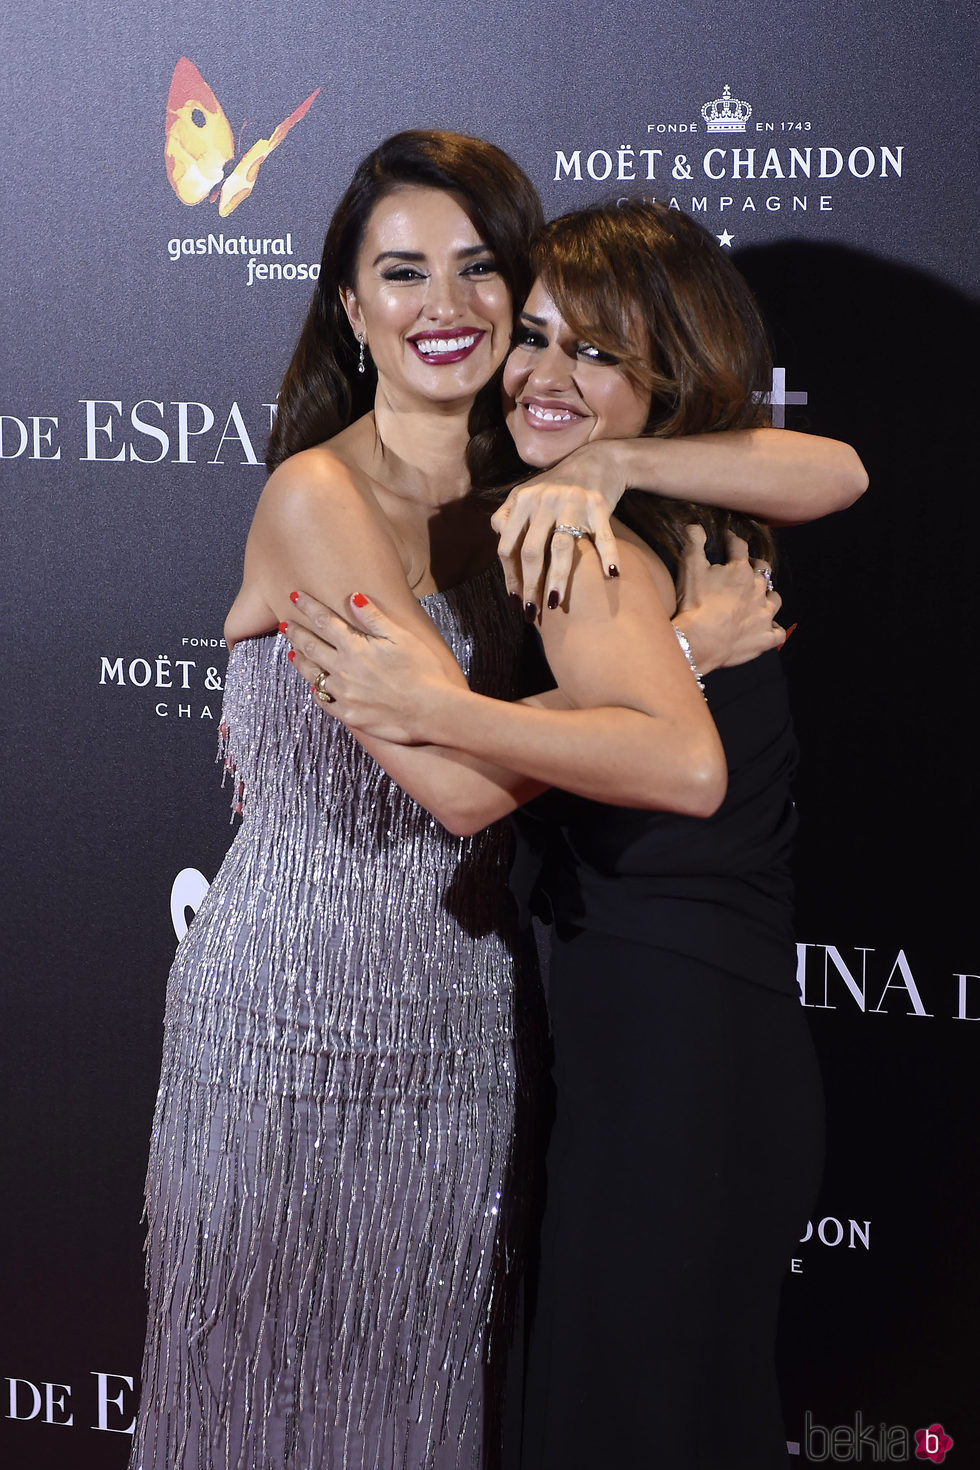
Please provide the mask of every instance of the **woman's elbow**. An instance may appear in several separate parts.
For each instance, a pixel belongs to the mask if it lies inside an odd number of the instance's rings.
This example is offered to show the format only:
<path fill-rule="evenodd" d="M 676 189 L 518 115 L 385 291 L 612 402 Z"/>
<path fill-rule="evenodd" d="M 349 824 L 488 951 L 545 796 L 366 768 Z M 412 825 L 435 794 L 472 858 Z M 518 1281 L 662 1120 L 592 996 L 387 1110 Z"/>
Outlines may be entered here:
<path fill-rule="evenodd" d="M 653 811 L 667 811 L 679 815 L 701 818 L 711 817 L 719 808 L 726 796 L 728 775 L 725 760 L 710 752 L 699 756 L 688 753 L 665 790 L 662 773 L 651 773 L 653 780 L 645 783 L 641 792 L 636 790 L 622 803 Z"/>
<path fill-rule="evenodd" d="M 727 768 L 723 766 L 720 770 L 706 771 L 700 776 L 694 788 L 692 805 L 687 814 L 701 818 L 707 818 L 713 816 L 721 806 L 727 793 Z"/>
<path fill-rule="evenodd" d="M 854 447 L 843 441 L 824 441 L 831 445 L 832 453 L 825 461 L 819 487 L 814 487 L 813 500 L 809 507 L 810 519 L 844 510 L 854 504 L 868 488 L 869 478 L 863 463 Z"/>
<path fill-rule="evenodd" d="M 502 813 L 498 812 L 490 812 L 478 804 L 459 800 L 448 803 L 432 813 L 440 823 L 451 835 L 464 838 L 474 836 L 499 819 Z"/>
<path fill-rule="evenodd" d="M 725 762 L 709 758 L 690 765 L 685 774 L 684 787 L 677 808 L 680 814 L 702 819 L 713 816 L 726 798 L 728 773 Z"/>
<path fill-rule="evenodd" d="M 864 493 L 868 487 L 869 477 L 862 461 L 851 445 L 844 445 L 848 452 L 840 471 L 840 509 L 844 509 L 855 503 Z"/>
<path fill-rule="evenodd" d="M 800 525 L 845 510 L 856 502 L 868 488 L 869 478 L 862 461 L 854 448 L 843 441 L 824 440 L 819 472 L 811 477 L 807 489 L 791 503 L 783 504 L 778 513 L 768 517 L 773 525 Z"/>
<path fill-rule="evenodd" d="M 727 764 L 720 741 L 715 738 L 691 742 L 685 752 L 679 776 L 677 799 L 673 809 L 681 815 L 704 819 L 713 816 L 725 799 L 728 781 Z"/>
<path fill-rule="evenodd" d="M 444 828 L 453 836 L 463 838 L 474 836 L 488 824 L 480 821 L 475 816 L 462 813 L 451 812 L 438 814 L 437 819 Z"/>

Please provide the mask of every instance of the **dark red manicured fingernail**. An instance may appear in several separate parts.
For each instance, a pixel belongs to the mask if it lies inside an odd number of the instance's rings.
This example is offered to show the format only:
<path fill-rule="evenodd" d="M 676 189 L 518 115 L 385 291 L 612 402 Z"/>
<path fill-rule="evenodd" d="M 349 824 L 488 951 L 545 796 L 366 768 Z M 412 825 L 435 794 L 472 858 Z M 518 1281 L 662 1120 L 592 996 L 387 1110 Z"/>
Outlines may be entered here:
<path fill-rule="evenodd" d="M 536 616 L 536 604 L 532 601 L 527 601 L 524 605 L 524 614 L 526 622 L 533 623 Z"/>
<path fill-rule="evenodd" d="M 299 592 L 294 591 L 289 594 L 289 598 L 294 604 L 298 602 Z"/>
<path fill-rule="evenodd" d="M 366 606 L 369 600 L 361 593 L 359 592 L 353 595 L 352 600 L 353 605 L 359 608 Z"/>
<path fill-rule="evenodd" d="M 284 635 L 286 634 L 288 627 L 288 623 L 284 621 L 279 623 L 279 632 Z"/>
<path fill-rule="evenodd" d="M 287 656 L 290 662 L 293 662 L 295 658 L 295 650 L 290 649 Z"/>
<path fill-rule="evenodd" d="M 559 606 L 560 597 L 557 590 L 552 589 L 549 593 L 548 598 L 548 609 L 553 610 Z"/>
<path fill-rule="evenodd" d="M 608 576 L 611 578 L 618 578 L 620 574 L 617 564 L 610 564 L 608 571 Z"/>
<path fill-rule="evenodd" d="M 508 593 L 511 605 L 516 610 L 521 610 L 522 606 L 521 596 L 515 592 Z"/>

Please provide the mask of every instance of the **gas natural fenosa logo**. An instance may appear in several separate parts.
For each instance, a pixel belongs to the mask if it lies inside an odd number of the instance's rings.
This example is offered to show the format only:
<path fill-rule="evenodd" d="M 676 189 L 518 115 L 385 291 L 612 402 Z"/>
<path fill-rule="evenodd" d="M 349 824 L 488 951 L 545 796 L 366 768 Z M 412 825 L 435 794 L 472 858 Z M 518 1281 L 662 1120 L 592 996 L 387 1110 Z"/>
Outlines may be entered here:
<path fill-rule="evenodd" d="M 302 119 L 321 89 L 315 90 L 265 138 L 260 138 L 241 154 L 224 109 L 195 65 L 187 57 L 180 57 L 174 68 L 166 106 L 165 157 L 168 180 L 181 202 L 192 207 L 206 200 L 217 203 L 220 217 L 229 216 L 253 191 L 260 165 L 283 140 L 294 125 Z"/>

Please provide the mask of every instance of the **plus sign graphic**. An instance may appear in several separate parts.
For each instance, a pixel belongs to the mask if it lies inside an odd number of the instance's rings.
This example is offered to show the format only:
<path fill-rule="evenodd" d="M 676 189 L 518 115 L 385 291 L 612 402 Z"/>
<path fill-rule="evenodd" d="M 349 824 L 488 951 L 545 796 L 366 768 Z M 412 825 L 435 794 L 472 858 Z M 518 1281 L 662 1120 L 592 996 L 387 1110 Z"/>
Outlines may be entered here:
<path fill-rule="evenodd" d="M 786 372 L 784 368 L 774 367 L 772 375 L 772 392 L 763 396 L 763 400 L 771 405 L 772 413 L 771 420 L 773 427 L 785 428 L 785 405 L 807 405 L 808 397 L 807 392 L 787 392 L 785 384 Z"/>

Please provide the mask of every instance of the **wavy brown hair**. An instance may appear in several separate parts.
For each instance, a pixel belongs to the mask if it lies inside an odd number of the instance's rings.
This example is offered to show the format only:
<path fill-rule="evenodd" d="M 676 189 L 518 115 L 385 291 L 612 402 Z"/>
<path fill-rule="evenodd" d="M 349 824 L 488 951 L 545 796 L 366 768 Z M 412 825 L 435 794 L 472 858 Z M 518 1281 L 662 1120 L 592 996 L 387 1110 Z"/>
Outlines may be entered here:
<path fill-rule="evenodd" d="M 645 434 L 664 438 L 769 425 L 771 413 L 763 398 L 771 389 L 772 358 L 767 332 L 749 286 L 712 235 L 684 213 L 655 203 L 630 200 L 568 213 L 541 228 L 531 245 L 531 264 L 574 333 L 616 358 L 633 381 L 653 396 Z M 706 529 L 710 559 L 724 559 L 724 532 L 731 530 L 747 539 L 752 554 L 772 559 L 775 549 L 770 529 L 752 518 L 704 505 L 627 490 L 616 515 L 675 564 L 684 547 L 684 528 L 695 521 Z"/>
<path fill-rule="evenodd" d="M 531 284 L 527 243 L 544 220 L 539 199 L 527 176 L 506 153 L 486 141 L 451 132 L 410 130 L 389 137 L 361 162 L 335 211 L 326 234 L 318 278 L 300 337 L 280 388 L 276 420 L 267 444 L 266 467 L 270 472 L 291 455 L 328 439 L 373 407 L 377 382 L 373 364 L 361 375 L 356 370 L 358 351 L 340 296 L 341 289 L 353 287 L 357 255 L 370 214 L 380 200 L 398 188 L 413 184 L 453 193 L 493 255 L 516 305 L 522 302 Z M 474 485 L 497 483 L 518 474 L 513 451 L 508 451 L 494 430 L 501 421 L 499 372 L 477 397 L 470 415 L 468 465 Z"/>

